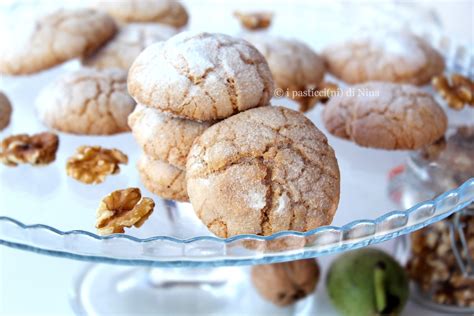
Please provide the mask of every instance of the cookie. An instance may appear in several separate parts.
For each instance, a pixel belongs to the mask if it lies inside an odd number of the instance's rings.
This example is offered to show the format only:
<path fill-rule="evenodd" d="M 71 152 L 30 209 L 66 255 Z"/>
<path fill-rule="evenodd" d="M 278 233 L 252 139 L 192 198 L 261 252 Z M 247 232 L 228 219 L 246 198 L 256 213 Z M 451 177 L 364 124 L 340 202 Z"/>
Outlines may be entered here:
<path fill-rule="evenodd" d="M 185 170 L 186 164 L 187 156 L 195 138 L 202 134 L 212 123 L 206 122 L 199 122 L 172 117 L 164 114 L 156 109 L 143 106 L 138 104 L 134 111 L 128 118 L 129 125 L 137 142 L 148 156 L 164 161 Z"/>
<path fill-rule="evenodd" d="M 323 58 L 316 53 L 307 45 L 300 41 L 271 36 L 264 34 L 255 34 L 244 37 L 245 39 L 255 46 L 262 54 L 266 58 L 273 76 L 276 86 L 284 90 L 297 91 L 305 90 L 311 87 L 316 87 L 323 79 L 325 72 L 325 66 Z"/>
<path fill-rule="evenodd" d="M 187 188 L 190 200 L 196 213 L 203 223 L 215 234 L 220 237 L 228 237 L 240 234 L 270 235 L 283 230 L 307 231 L 331 223 L 339 201 L 340 177 L 338 165 L 334 152 L 323 133 L 308 119 L 301 113 L 281 107 L 262 107 L 240 113 L 213 125 L 195 140 L 188 156 L 187 167 Z"/>
<path fill-rule="evenodd" d="M 138 170 L 142 181 L 145 187 L 151 192 L 165 199 L 174 200 L 185 202 L 189 201 L 186 189 L 186 172 L 167 163 L 159 160 L 152 159 L 145 155 L 142 155 L 137 164 Z"/>
<path fill-rule="evenodd" d="M 360 146 L 393 150 L 398 149 L 408 150 L 421 148 L 432 143 L 444 135 L 447 127 L 447 118 L 444 112 L 430 94 L 413 85 L 377 82 L 373 82 L 351 86 L 353 93 L 345 92 L 330 99 L 326 105 L 323 113 L 324 123 L 328 131 L 335 136 L 351 140 Z"/>
<path fill-rule="evenodd" d="M 44 70 L 74 58 L 89 54 L 94 51 L 108 40 L 113 37 L 117 30 L 114 20 L 105 13 L 89 9 L 76 9 L 74 10 L 60 10 L 38 19 L 29 32 L 19 33 L 12 33 L 12 39 L 13 43 L 5 46 L 0 52 L 0 72 L 13 75 L 29 74 Z"/>
<path fill-rule="evenodd" d="M 12 112 L 12 107 L 10 102 L 8 98 L 4 93 L 0 92 L 0 131 L 4 129 L 9 125 Z"/>
<path fill-rule="evenodd" d="M 119 1 L 99 1 L 98 7 L 106 11 L 119 21 L 127 23 L 134 22 L 150 22 L 167 24 L 176 27 L 181 27 L 187 24 L 188 20 L 188 14 L 186 10 L 180 2 L 175 0 L 155 0 L 151 1 L 135 0 L 123 0 Z"/>
<path fill-rule="evenodd" d="M 135 102 L 127 93 L 126 80 L 126 72 L 118 69 L 95 70 L 91 69 L 82 69 L 65 75 L 43 89 L 37 99 L 37 113 L 42 122 L 49 127 L 66 133 L 96 135 L 106 135 L 129 131 L 127 120 L 129 114 L 134 110 Z"/>
<path fill-rule="evenodd" d="M 100 69 L 109 68 L 119 68 L 128 70 L 137 56 L 148 46 L 156 42 L 165 40 L 176 34 L 177 30 L 174 28 L 166 25 L 158 24 L 135 23 L 123 25 L 115 37 L 96 52 L 82 60 L 84 65 Z"/>
<path fill-rule="evenodd" d="M 390 31 L 369 35 L 364 35 L 342 43 L 333 45 L 325 49 L 323 54 L 327 63 L 330 72 L 344 81 L 352 84 L 370 81 L 382 81 L 420 85 L 428 83 L 434 76 L 442 73 L 444 69 L 444 59 L 437 51 L 421 38 L 406 32 L 394 32 Z"/>
<path fill-rule="evenodd" d="M 130 69 L 128 80 L 128 89 L 131 95 L 137 102 L 177 116 L 193 120 L 205 121 L 222 119 L 250 108 L 267 105 L 273 93 L 273 80 L 267 63 L 262 55 L 246 41 L 221 34 L 200 33 L 196 34 L 183 32 L 164 42 L 154 44 L 145 49 L 137 58 Z"/>

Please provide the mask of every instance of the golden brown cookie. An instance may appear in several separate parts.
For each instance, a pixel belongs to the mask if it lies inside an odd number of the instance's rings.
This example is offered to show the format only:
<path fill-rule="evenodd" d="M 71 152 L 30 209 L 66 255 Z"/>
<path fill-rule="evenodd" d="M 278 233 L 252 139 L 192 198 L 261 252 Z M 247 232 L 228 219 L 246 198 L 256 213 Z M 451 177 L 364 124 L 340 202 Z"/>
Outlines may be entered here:
<path fill-rule="evenodd" d="M 246 41 L 221 34 L 183 32 L 164 42 L 154 44 L 145 49 L 137 58 L 129 71 L 128 84 L 128 89 L 131 95 L 137 102 L 147 106 L 154 107 L 171 114 L 192 120 L 207 121 L 221 119 L 250 108 L 267 105 L 273 93 L 273 80 L 267 63 L 262 55 Z"/>
<path fill-rule="evenodd" d="M 142 155 L 137 164 L 138 170 L 142 181 L 145 187 L 151 192 L 165 199 L 174 200 L 185 202 L 189 201 L 186 188 L 186 172 L 163 161 L 152 159 L 145 155 Z"/>
<path fill-rule="evenodd" d="M 325 107 L 323 116 L 325 125 L 329 132 L 336 136 L 351 140 L 360 146 L 385 149 L 416 149 L 432 143 L 444 135 L 447 127 L 447 119 L 445 113 L 430 94 L 415 86 L 403 84 L 376 82 L 371 82 L 352 86 L 349 94 L 347 89 L 340 95 L 331 98 Z"/>
<path fill-rule="evenodd" d="M 102 0 L 98 2 L 98 7 L 106 11 L 119 21 L 127 23 L 134 22 L 150 22 L 167 24 L 176 27 L 180 27 L 186 25 L 188 21 L 188 15 L 186 10 L 182 4 L 178 1 L 174 0 L 122 0 L 118 1 Z"/>
<path fill-rule="evenodd" d="M 284 230 L 306 231 L 331 223 L 339 201 L 340 179 L 338 164 L 334 152 L 323 133 L 308 119 L 301 113 L 281 107 L 262 107 L 240 113 L 213 125 L 196 139 L 188 156 L 187 167 L 187 187 L 190 200 L 197 215 L 208 228 L 219 237 L 228 237 L 240 234 L 250 234 L 269 235 Z"/>
<path fill-rule="evenodd" d="M 86 68 L 65 75 L 43 89 L 37 99 L 37 112 L 39 117 L 45 125 L 63 132 L 77 134 L 100 135 L 112 134 L 129 131 L 127 120 L 129 114 L 134 110 L 135 102 L 127 93 L 126 80 L 126 72 L 118 69 L 95 70 Z"/>
<path fill-rule="evenodd" d="M 348 83 L 360 83 L 370 81 L 382 81 L 422 85 L 428 83 L 434 76 L 442 73 L 444 69 L 444 58 L 422 38 L 406 32 L 387 31 L 369 35 L 363 35 L 342 43 L 332 45 L 324 50 L 324 56 L 331 73 Z"/>
<path fill-rule="evenodd" d="M 316 87 L 323 79 L 325 72 L 325 67 L 323 58 L 316 53 L 307 45 L 300 41 L 271 36 L 267 34 L 255 34 L 244 37 L 259 50 L 266 59 L 268 63 L 276 85 L 283 90 L 289 89 L 291 91 L 305 90 L 311 87 Z"/>
<path fill-rule="evenodd" d="M 4 129 L 9 125 L 12 112 L 12 107 L 10 102 L 8 98 L 4 93 L 0 92 L 0 131 Z"/>
<path fill-rule="evenodd" d="M 131 24 L 126 24 L 122 26 L 116 36 L 96 52 L 82 60 L 83 64 L 92 67 L 100 69 L 109 68 L 119 68 L 128 70 L 137 56 L 148 46 L 156 42 L 165 40 L 176 34 L 177 30 L 167 25 L 151 23 L 135 23 Z"/>
<path fill-rule="evenodd" d="M 207 122 L 199 122 L 172 117 L 162 113 L 158 109 L 146 107 L 142 105 L 138 105 L 128 119 L 129 125 L 137 142 L 148 156 L 164 161 L 185 170 L 187 156 L 195 138 L 202 134 L 211 124 Z"/>
<path fill-rule="evenodd" d="M 73 10 L 60 10 L 38 19 L 28 32 L 12 34 L 12 42 L 0 50 L 0 72 L 13 75 L 31 74 L 57 65 L 71 59 L 89 54 L 94 51 L 108 40 L 113 37 L 117 29 L 114 20 L 105 13 L 89 9 L 77 9 Z"/>

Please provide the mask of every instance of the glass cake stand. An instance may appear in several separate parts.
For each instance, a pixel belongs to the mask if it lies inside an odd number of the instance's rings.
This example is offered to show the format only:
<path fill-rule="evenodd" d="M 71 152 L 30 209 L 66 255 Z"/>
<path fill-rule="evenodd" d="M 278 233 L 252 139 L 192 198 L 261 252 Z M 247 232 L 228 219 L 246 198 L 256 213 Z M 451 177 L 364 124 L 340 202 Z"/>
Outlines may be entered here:
<path fill-rule="evenodd" d="M 244 315 L 246 307 L 255 313 L 302 314 L 314 308 L 315 301 L 300 303 L 288 308 L 277 308 L 259 298 L 251 286 L 246 268 L 237 267 L 325 256 L 390 240 L 446 218 L 474 201 L 474 178 L 451 190 L 400 210 L 387 196 L 392 172 L 409 160 L 409 152 L 392 152 L 362 148 L 328 134 L 321 120 L 321 106 L 307 115 L 327 136 L 336 153 L 341 171 L 341 200 L 332 226 L 321 227 L 307 232 L 284 231 L 271 236 L 241 235 L 225 239 L 214 237 L 197 218 L 189 204 L 162 200 L 148 192 L 141 184 L 135 167 L 140 151 L 130 134 L 103 137 L 77 136 L 60 133 L 60 146 L 55 163 L 41 168 L 22 166 L 15 168 L 0 167 L 0 244 L 48 255 L 88 261 L 94 263 L 78 276 L 72 295 L 72 304 L 78 314 L 137 314 L 153 310 L 167 314 L 193 311 L 197 313 L 235 313 L 237 307 Z M 275 21 L 269 32 L 289 37 L 300 37 L 318 50 L 328 43 L 353 32 L 358 20 L 361 28 L 378 27 L 383 24 L 411 27 L 430 41 L 445 54 L 450 70 L 472 75 L 472 50 L 443 36 L 436 21 L 429 12 L 420 10 L 415 18 L 413 8 L 388 3 L 368 7 L 340 2 L 328 4 L 301 1 L 298 5 L 281 0 L 274 8 Z M 153 197 L 156 203 L 155 212 L 140 229 L 130 228 L 123 234 L 101 237 L 94 232 L 95 212 L 100 200 L 111 191 L 128 187 L 139 187 L 145 196 Z M 0 77 L 0 87 L 11 99 L 14 109 L 12 124 L 0 134 L 1 139 L 10 134 L 40 132 L 46 129 L 36 118 L 34 106 L 35 98 L 40 90 L 58 75 L 79 68 L 79 61 L 72 61 L 48 71 L 25 77 Z M 94 186 L 83 185 L 66 176 L 65 161 L 81 145 L 98 145 L 108 148 L 116 147 L 128 155 L 130 163 L 117 175 L 111 176 L 102 184 Z M 191 18 L 189 29 L 221 32 L 238 35 L 242 32 L 231 16 L 234 9 L 257 8 L 262 4 L 249 1 L 236 3 L 186 2 Z M 21 4 L 3 8 L 1 22 L 31 12 L 31 5 Z M 468 109 L 457 113 L 448 110 L 452 126 L 474 119 Z M 296 109 L 296 105 L 288 99 L 274 99 L 272 103 Z M 37 12 L 45 11 L 51 6 L 43 5 Z M 349 31 L 346 22 L 349 16 L 352 23 Z M 416 26 L 410 25 L 409 20 L 419 21 Z M 100 265 L 96 263 L 111 263 L 117 266 Z"/>

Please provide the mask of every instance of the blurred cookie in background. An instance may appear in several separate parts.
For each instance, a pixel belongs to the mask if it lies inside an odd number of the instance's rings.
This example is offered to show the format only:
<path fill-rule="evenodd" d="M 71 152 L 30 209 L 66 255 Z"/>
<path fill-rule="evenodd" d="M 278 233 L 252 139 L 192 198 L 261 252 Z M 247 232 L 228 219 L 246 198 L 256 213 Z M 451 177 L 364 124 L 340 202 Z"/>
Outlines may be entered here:
<path fill-rule="evenodd" d="M 22 75 L 35 73 L 52 67 L 71 59 L 87 55 L 94 51 L 115 35 L 117 28 L 113 18 L 105 13 L 90 9 L 77 9 L 73 10 L 59 10 L 43 16 L 35 21 L 29 21 L 32 25 L 24 25 L 20 31 L 11 33 L 11 30 L 1 30 L 9 40 L 9 45 L 4 45 L 0 51 L 0 73 L 12 75 Z"/>
<path fill-rule="evenodd" d="M 100 0 L 96 2 L 96 7 L 107 12 L 119 21 L 124 23 L 137 22 L 160 23 L 167 24 L 176 27 L 181 27 L 187 24 L 188 20 L 188 14 L 184 6 L 179 1 L 169 0 L 150 0 L 146 1 L 140 0 L 131 0 L 109 1 Z"/>
<path fill-rule="evenodd" d="M 4 129 L 9 125 L 11 117 L 12 111 L 12 107 L 10 101 L 6 95 L 0 91 L 0 132 Z"/>
<path fill-rule="evenodd" d="M 84 135 L 109 135 L 129 131 L 127 121 L 128 115 L 135 109 L 135 103 L 127 92 L 126 81 L 127 77 L 125 71 L 118 69 L 97 70 L 91 69 L 82 69 L 66 74 L 44 88 L 36 100 L 37 112 L 42 122 L 49 127 L 63 132 Z"/>
<path fill-rule="evenodd" d="M 166 40 L 177 33 L 176 29 L 167 25 L 155 23 L 132 23 L 121 26 L 119 31 L 116 36 L 97 51 L 82 60 L 84 65 L 100 69 L 109 68 L 119 68 L 128 70 L 137 56 L 148 46 L 156 42 Z"/>
<path fill-rule="evenodd" d="M 370 81 L 381 81 L 422 85 L 429 83 L 431 78 L 442 73 L 445 65 L 442 55 L 423 39 L 413 34 L 402 31 L 379 31 L 368 34 L 363 34 L 344 42 L 331 45 L 324 50 L 323 54 L 330 72 L 339 79 L 352 84 Z"/>

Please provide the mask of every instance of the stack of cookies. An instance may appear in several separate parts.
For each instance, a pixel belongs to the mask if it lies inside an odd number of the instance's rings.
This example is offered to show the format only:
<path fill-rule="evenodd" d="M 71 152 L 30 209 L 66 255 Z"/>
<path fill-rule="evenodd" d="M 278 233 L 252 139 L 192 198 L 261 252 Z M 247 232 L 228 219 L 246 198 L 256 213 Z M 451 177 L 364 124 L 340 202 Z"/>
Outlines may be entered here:
<path fill-rule="evenodd" d="M 189 201 L 186 186 L 186 166 L 187 156 L 194 140 L 215 122 L 251 108 L 268 105 L 273 91 L 273 80 L 266 60 L 257 50 L 246 41 L 221 34 L 197 33 L 183 32 L 164 42 L 159 42 L 148 47 L 137 57 L 129 71 L 128 88 L 130 94 L 139 104 L 129 118 L 129 124 L 137 141 L 145 152 L 137 164 L 143 183 L 149 190 L 163 198 L 184 201 Z"/>

